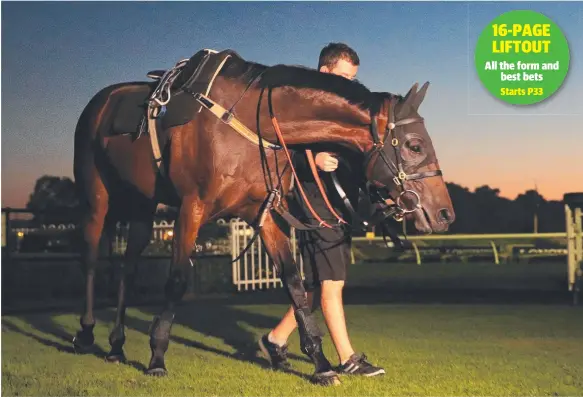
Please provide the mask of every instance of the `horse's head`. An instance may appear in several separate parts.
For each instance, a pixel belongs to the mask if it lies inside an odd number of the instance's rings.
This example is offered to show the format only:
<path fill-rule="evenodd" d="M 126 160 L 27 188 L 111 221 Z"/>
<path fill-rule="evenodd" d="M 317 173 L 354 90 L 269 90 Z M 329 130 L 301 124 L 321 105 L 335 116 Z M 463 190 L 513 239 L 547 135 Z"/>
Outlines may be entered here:
<path fill-rule="evenodd" d="M 455 218 L 455 214 L 449 194 L 441 173 L 433 145 L 418 109 L 425 96 L 429 84 L 427 81 L 418 92 L 416 83 L 404 97 L 393 97 L 386 99 L 379 114 L 373 117 L 373 136 L 376 142 L 373 148 L 366 157 L 365 167 L 367 179 L 382 192 L 386 192 L 398 207 L 401 215 L 414 220 L 415 227 L 420 231 L 426 233 L 446 231 Z"/>

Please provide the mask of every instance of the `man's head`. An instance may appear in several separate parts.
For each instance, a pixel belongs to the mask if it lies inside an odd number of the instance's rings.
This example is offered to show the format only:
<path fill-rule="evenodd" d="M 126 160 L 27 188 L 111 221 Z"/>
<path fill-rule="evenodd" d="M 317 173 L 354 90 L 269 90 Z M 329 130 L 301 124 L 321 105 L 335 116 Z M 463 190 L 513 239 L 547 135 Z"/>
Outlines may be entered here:
<path fill-rule="evenodd" d="M 340 43 L 331 43 L 322 49 L 319 59 L 318 68 L 320 72 L 336 74 L 351 80 L 356 76 L 360 62 L 359 58 L 356 52 L 346 44 Z"/>

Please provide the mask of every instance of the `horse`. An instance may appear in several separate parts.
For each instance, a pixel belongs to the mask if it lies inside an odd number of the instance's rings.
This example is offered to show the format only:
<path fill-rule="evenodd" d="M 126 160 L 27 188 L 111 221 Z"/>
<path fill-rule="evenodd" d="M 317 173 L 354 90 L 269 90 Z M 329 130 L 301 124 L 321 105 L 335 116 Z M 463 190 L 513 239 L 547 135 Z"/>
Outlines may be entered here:
<path fill-rule="evenodd" d="M 429 81 L 419 89 L 416 82 L 405 96 L 373 92 L 357 81 L 299 66 L 281 65 L 269 66 L 249 61 L 230 51 L 205 98 L 229 108 L 227 117 L 218 117 L 206 108 L 193 108 L 191 116 L 184 123 L 163 129 L 167 140 L 162 145 L 161 156 L 155 159 L 148 135 L 157 133 L 112 135 L 107 133 L 120 99 L 154 87 L 151 82 L 125 82 L 106 87 L 94 95 L 81 113 L 75 130 L 74 175 L 84 209 L 82 220 L 84 248 L 82 258 L 86 276 L 85 306 L 74 341 L 75 348 L 81 352 L 94 344 L 94 279 L 99 240 L 108 219 L 130 221 L 130 230 L 118 290 L 117 316 L 109 340 L 111 348 L 105 359 L 112 362 L 124 361 L 124 327 L 126 282 L 132 278 L 141 254 L 150 241 L 154 214 L 159 203 L 177 207 L 170 270 L 165 286 L 165 303 L 159 315 L 154 316 L 149 333 L 151 358 L 145 374 L 159 376 L 168 374 L 165 359 L 176 306 L 186 291 L 186 274 L 199 229 L 205 223 L 221 217 L 238 217 L 255 226 L 294 307 L 300 335 L 301 350 L 314 364 L 313 383 L 326 385 L 339 383 L 338 376 L 323 352 L 321 331 L 308 305 L 302 280 L 290 250 L 289 230 L 283 221 L 294 170 L 290 163 L 290 152 L 312 148 L 347 153 L 367 181 L 394 203 L 401 213 L 422 233 L 445 232 L 456 217 L 432 143 L 418 110 L 425 96 Z M 259 146 L 233 130 L 232 117 L 255 134 Z M 201 95 L 183 90 L 187 101 L 202 103 Z"/>

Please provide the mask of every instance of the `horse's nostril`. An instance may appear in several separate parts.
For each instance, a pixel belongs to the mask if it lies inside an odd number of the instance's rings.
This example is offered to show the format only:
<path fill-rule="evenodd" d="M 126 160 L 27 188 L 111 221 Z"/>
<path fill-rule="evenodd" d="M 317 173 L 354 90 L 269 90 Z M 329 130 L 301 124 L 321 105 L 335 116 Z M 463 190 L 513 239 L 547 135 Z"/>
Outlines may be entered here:
<path fill-rule="evenodd" d="M 437 216 L 438 219 L 445 222 L 450 222 L 452 221 L 452 217 L 450 212 L 449 210 L 444 208 L 439 210 Z"/>

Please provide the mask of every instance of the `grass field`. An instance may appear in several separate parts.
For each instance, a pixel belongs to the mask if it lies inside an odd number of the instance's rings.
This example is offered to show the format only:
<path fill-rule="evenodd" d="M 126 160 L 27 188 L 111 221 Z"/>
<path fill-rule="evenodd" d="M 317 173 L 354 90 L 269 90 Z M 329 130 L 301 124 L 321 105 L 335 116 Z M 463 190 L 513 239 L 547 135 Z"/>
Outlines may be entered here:
<path fill-rule="evenodd" d="M 518 266 L 502 268 L 483 264 L 417 266 L 410 265 L 386 267 L 355 265 L 351 270 L 353 290 L 347 292 L 346 307 L 349 330 L 355 348 L 366 353 L 371 360 L 383 366 L 387 372 L 386 376 L 369 379 L 343 376 L 341 386 L 324 388 L 311 385 L 306 379 L 314 368 L 300 352 L 297 333 L 290 338 L 293 373 L 278 373 L 265 368 L 266 361 L 257 355 L 255 344 L 257 338 L 276 323 L 286 308 L 283 292 L 257 292 L 234 297 L 199 300 L 182 305 L 177 314 L 167 358 L 168 378 L 152 378 L 142 374 L 149 357 L 147 332 L 153 315 L 159 311 L 158 307 L 128 308 L 126 352 L 128 363 L 117 365 L 104 362 L 103 357 L 109 346 L 107 339 L 114 317 L 113 309 L 97 310 L 96 340 L 98 349 L 94 354 L 80 355 L 73 354 L 70 342 L 78 326 L 78 314 L 66 312 L 11 315 L 2 317 L 2 395 L 49 395 L 272 396 L 329 396 L 431 395 L 436 396 L 524 396 L 583 396 L 583 308 L 561 303 L 536 302 L 522 305 L 505 303 L 455 304 L 440 304 L 427 297 L 437 290 L 457 290 L 461 295 L 481 289 L 515 290 L 520 287 L 541 292 L 564 289 L 564 267 L 536 265 L 528 268 Z M 406 290 L 409 285 L 415 295 L 425 295 L 425 303 L 386 303 L 397 301 L 378 292 L 383 285 L 389 290 Z M 327 334 L 324 340 L 325 351 L 334 365 L 338 362 Z M 367 285 L 377 292 L 366 295 Z M 325 328 L 322 316 L 318 314 L 320 324 Z"/>

